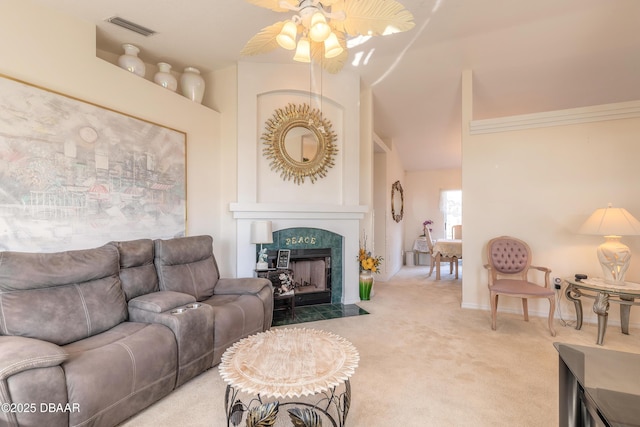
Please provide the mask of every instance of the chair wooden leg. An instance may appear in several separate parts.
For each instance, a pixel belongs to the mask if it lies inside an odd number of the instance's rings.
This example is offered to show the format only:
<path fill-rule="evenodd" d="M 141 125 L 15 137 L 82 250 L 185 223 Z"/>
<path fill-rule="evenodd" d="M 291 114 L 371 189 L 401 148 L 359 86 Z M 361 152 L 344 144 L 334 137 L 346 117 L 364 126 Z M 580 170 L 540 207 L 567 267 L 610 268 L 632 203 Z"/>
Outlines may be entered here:
<path fill-rule="evenodd" d="M 432 275 L 434 268 L 435 261 L 435 257 L 431 256 L 430 261 L 430 269 L 428 277 L 430 277 Z"/>
<path fill-rule="evenodd" d="M 455 266 L 455 279 L 457 280 L 459 276 L 458 275 L 458 259 L 456 258 L 454 258 Z"/>
<path fill-rule="evenodd" d="M 550 306 L 549 319 L 548 319 L 551 336 L 556 336 L 556 332 L 553 325 L 554 320 L 555 306 L 555 301 L 554 297 L 549 297 Z"/>
<path fill-rule="evenodd" d="M 496 330 L 497 304 L 498 306 L 498 294 L 494 294 L 492 293 L 490 298 L 491 308 L 491 326 L 492 330 Z"/>
<path fill-rule="evenodd" d="M 522 303 L 524 315 L 524 319 L 525 321 L 529 321 L 528 310 L 528 299 L 526 298 L 522 298 Z"/>

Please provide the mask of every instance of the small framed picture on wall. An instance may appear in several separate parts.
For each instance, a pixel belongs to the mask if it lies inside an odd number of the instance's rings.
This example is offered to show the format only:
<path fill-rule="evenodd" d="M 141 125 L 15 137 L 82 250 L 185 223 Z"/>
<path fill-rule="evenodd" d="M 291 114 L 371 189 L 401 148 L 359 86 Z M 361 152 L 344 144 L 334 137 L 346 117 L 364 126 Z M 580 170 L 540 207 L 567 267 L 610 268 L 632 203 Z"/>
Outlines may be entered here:
<path fill-rule="evenodd" d="M 287 269 L 289 268 L 290 256 L 290 250 L 288 249 L 280 249 L 282 250 L 278 250 L 277 263 L 276 268 L 279 269 Z"/>

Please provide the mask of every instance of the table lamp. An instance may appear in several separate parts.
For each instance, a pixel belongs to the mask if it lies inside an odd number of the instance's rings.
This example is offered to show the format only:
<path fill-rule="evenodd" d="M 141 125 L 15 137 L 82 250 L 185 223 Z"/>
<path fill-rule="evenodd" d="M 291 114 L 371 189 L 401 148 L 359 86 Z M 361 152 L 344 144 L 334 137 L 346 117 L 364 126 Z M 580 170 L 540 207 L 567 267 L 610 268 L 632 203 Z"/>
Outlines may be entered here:
<path fill-rule="evenodd" d="M 640 235 L 640 222 L 635 218 L 624 208 L 615 208 L 609 203 L 608 207 L 597 209 L 585 222 L 578 231 L 582 234 L 603 235 L 606 241 L 600 245 L 597 250 L 598 258 L 602 268 L 605 280 L 616 282 L 624 282 L 624 277 L 630 263 L 631 252 L 628 246 L 620 242 L 621 236 Z"/>
<path fill-rule="evenodd" d="M 254 221 L 251 225 L 251 244 L 260 244 L 260 249 L 256 266 L 256 270 L 267 270 L 268 268 L 266 249 L 262 249 L 262 244 L 269 244 L 273 243 L 272 225 L 272 221 Z"/>

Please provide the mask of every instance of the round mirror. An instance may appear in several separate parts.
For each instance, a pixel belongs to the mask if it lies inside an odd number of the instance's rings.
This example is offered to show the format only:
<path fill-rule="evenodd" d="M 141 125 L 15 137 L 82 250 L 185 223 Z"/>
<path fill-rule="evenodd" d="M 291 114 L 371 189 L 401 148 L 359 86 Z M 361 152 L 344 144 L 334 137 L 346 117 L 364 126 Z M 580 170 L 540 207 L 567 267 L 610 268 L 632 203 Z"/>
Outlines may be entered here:
<path fill-rule="evenodd" d="M 397 181 L 392 185 L 391 196 L 391 211 L 392 217 L 396 222 L 400 222 L 403 218 L 404 200 L 403 193 L 403 189 L 399 181 Z"/>
<path fill-rule="evenodd" d="M 319 143 L 317 136 L 311 131 L 304 126 L 290 128 L 284 137 L 285 141 L 284 146 L 287 155 L 294 161 L 301 163 L 306 163 L 314 160 L 317 156 Z"/>
<path fill-rule="evenodd" d="M 262 152 L 270 161 L 271 169 L 280 172 L 281 177 L 286 180 L 293 179 L 296 184 L 304 183 L 305 177 L 309 177 L 312 183 L 318 178 L 326 176 L 327 169 L 334 165 L 334 157 L 337 150 L 334 144 L 336 136 L 331 129 L 331 123 L 327 120 L 322 118 L 322 114 L 318 110 L 312 109 L 306 104 L 296 105 L 290 104 L 286 107 L 275 111 L 273 117 L 267 120 L 262 138 L 265 147 Z"/>

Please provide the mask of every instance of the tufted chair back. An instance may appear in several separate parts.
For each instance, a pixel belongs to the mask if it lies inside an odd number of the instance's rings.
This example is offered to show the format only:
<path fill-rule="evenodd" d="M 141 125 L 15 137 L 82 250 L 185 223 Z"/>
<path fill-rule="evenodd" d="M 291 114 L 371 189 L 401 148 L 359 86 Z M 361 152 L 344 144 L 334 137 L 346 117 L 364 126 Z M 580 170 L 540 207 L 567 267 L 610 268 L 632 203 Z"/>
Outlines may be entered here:
<path fill-rule="evenodd" d="M 488 264 L 492 267 L 493 279 L 498 275 L 517 275 L 526 280 L 527 272 L 531 263 L 530 248 L 524 241 L 508 236 L 503 236 L 492 239 L 488 244 L 487 249 Z"/>

